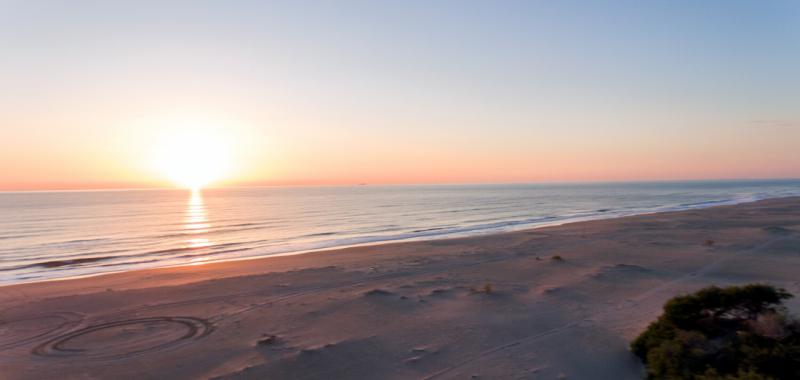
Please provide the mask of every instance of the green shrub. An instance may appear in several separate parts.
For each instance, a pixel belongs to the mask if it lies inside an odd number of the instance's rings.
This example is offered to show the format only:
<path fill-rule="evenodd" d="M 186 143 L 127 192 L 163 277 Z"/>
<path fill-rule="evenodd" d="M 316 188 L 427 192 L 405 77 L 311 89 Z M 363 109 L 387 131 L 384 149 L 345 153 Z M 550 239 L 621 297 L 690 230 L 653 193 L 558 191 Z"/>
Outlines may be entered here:
<path fill-rule="evenodd" d="M 648 378 L 655 379 L 737 380 L 782 379 L 800 379 L 800 324 L 790 318 L 782 302 L 793 296 L 784 290 L 765 285 L 753 284 L 740 287 L 708 287 L 693 294 L 675 297 L 665 304 L 663 314 L 632 342 L 631 350 L 646 363 Z"/>

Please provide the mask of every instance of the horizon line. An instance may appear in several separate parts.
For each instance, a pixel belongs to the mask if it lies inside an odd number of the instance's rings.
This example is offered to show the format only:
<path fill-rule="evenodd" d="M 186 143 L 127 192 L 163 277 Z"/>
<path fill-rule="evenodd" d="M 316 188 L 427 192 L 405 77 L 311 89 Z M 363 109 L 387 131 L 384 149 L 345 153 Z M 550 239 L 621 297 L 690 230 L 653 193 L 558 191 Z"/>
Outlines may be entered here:
<path fill-rule="evenodd" d="M 239 189 L 255 188 L 298 187 L 351 187 L 374 186 L 390 187 L 395 186 L 399 187 L 406 186 L 445 186 L 450 185 L 459 186 L 482 185 L 514 185 L 537 184 L 613 184 L 688 182 L 724 182 L 747 181 L 800 181 L 800 177 L 723 177 L 719 178 L 689 178 L 629 180 L 625 179 L 615 180 L 554 180 L 520 181 L 474 182 L 436 182 L 382 183 L 370 183 L 366 182 L 356 183 L 324 184 L 303 183 L 293 184 L 289 183 L 281 184 L 238 184 L 201 187 L 201 190 Z M 36 189 L 0 189 L 0 193 L 38 193 L 61 192 L 99 192 L 122 191 L 147 191 L 174 190 L 189 191 L 193 189 L 177 186 L 149 186 L 139 187 L 134 186 L 130 187 L 64 188 Z"/>

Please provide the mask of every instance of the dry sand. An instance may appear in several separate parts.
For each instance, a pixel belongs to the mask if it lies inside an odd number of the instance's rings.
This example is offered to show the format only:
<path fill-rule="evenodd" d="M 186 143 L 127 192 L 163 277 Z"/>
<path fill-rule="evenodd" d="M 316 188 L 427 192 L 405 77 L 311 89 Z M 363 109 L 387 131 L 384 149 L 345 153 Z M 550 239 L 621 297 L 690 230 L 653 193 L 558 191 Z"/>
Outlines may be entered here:
<path fill-rule="evenodd" d="M 660 314 L 662 304 L 672 296 L 706 286 L 760 282 L 778 285 L 800 296 L 800 198 L 784 198 L 734 206 L 622 218 L 486 236 L 351 248 L 296 256 L 139 271 L 80 279 L 0 287 L 0 377 L 7 379 L 92 378 L 179 379 L 183 378 L 392 379 L 505 378 L 640 379 L 643 369 L 627 348 L 629 342 Z M 789 308 L 800 312 L 800 302 L 792 300 Z"/>

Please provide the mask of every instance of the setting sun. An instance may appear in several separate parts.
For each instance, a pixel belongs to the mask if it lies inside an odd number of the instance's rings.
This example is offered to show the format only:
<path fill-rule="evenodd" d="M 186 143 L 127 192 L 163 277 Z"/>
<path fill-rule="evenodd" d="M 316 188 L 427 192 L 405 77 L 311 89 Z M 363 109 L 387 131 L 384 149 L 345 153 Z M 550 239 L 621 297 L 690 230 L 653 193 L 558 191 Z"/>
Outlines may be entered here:
<path fill-rule="evenodd" d="M 159 172 L 178 185 L 195 189 L 206 186 L 217 180 L 222 179 L 230 169 L 231 160 L 229 147 L 224 136 L 208 130 L 200 129 L 194 130 L 188 129 L 166 134 L 160 140 L 155 157 L 154 164 Z"/>
<path fill-rule="evenodd" d="M 800 1 L 618 1 L 241 1 L 120 1 L 0 0 L 0 171 L 0 379 L 293 379 L 297 378 L 450 379 L 800 379 L 800 302 L 782 302 L 800 291 Z"/>

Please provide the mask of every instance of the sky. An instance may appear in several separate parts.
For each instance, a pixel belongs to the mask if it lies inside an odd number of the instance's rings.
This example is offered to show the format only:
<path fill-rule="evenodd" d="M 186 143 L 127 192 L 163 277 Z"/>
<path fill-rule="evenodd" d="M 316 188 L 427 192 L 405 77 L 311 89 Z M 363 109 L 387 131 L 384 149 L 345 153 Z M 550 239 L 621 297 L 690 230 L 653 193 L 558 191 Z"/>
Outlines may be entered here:
<path fill-rule="evenodd" d="M 176 172 L 214 172 L 213 185 L 303 185 L 573 181 L 620 181 L 737 178 L 800 178 L 800 2 L 792 1 L 280 1 L 0 1 L 0 186 L 1 190 L 175 186 Z"/>

